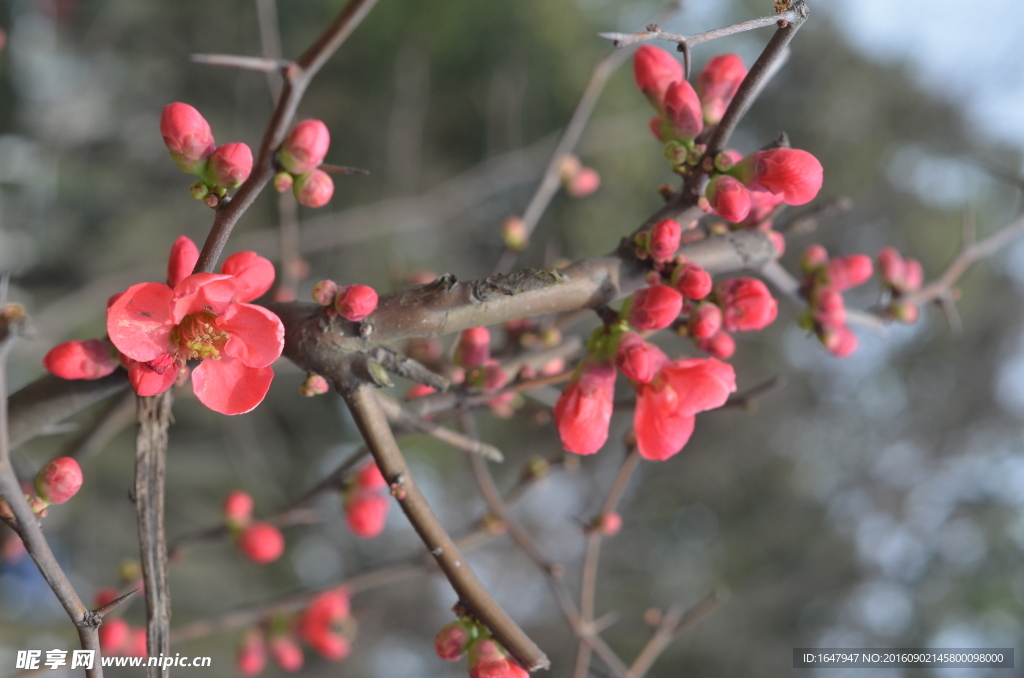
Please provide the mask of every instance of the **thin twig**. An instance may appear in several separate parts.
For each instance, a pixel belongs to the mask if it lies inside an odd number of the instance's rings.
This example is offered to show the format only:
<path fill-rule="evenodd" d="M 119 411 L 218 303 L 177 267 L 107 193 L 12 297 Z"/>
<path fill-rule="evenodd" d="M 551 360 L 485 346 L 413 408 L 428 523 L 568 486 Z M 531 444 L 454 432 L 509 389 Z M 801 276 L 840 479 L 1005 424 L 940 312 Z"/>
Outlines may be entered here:
<path fill-rule="evenodd" d="M 665 40 L 692 47 L 702 43 L 743 32 L 773 25 L 783 20 L 791 22 L 799 19 L 799 14 L 794 7 L 779 14 L 771 15 L 692 35 L 682 35 L 664 31 L 656 28 L 635 33 L 626 33 L 610 32 L 598 33 L 599 37 L 612 41 L 615 47 L 622 48 L 643 42 L 654 40 Z"/>
<path fill-rule="evenodd" d="M 504 456 L 497 447 L 462 434 L 421 418 L 403 408 L 400 403 L 385 394 L 378 392 L 377 396 L 380 406 L 391 423 L 405 428 L 411 428 L 415 430 L 468 453 L 500 463 L 504 460 Z"/>
<path fill-rule="evenodd" d="M 392 487 L 392 491 L 409 520 L 459 596 L 462 603 L 482 622 L 487 626 L 498 640 L 518 662 L 530 671 L 551 666 L 548 658 L 493 599 L 465 561 L 454 542 L 441 525 L 420 492 L 407 466 L 372 388 L 366 384 L 344 390 L 342 394 L 365 441 L 382 473 Z"/>
<path fill-rule="evenodd" d="M 271 73 L 282 73 L 290 64 L 287 60 L 267 58 L 221 54 L 192 54 L 190 60 L 195 63 Z"/>
<path fill-rule="evenodd" d="M 712 593 L 684 613 L 681 607 L 674 606 L 664 616 L 655 633 L 641 651 L 629 669 L 628 678 L 643 678 L 657 659 L 671 643 L 683 633 L 697 624 L 710 614 L 728 598 L 728 593 L 723 590 Z"/>

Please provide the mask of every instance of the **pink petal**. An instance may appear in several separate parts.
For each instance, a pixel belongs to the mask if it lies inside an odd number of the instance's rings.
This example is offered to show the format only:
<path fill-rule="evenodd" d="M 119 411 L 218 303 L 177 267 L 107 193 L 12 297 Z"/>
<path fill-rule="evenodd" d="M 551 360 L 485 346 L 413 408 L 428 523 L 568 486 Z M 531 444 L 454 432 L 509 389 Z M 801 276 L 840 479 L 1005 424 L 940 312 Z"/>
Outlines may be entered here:
<path fill-rule="evenodd" d="M 161 372 L 156 371 L 147 363 L 132 360 L 128 365 L 128 374 L 130 383 L 137 394 L 141 396 L 148 396 L 157 395 L 166 391 L 173 385 L 181 368 L 176 364 L 170 369 L 166 369 Z"/>
<path fill-rule="evenodd" d="M 273 284 L 275 277 L 275 271 L 273 265 L 269 260 L 258 255 L 254 252 L 238 252 L 228 257 L 222 266 L 221 270 L 223 274 L 233 275 L 237 280 L 236 302 L 248 302 L 258 298 L 267 292 Z"/>
<path fill-rule="evenodd" d="M 281 356 L 284 344 L 284 326 L 276 315 L 267 309 L 250 304 L 232 303 L 223 314 L 215 320 L 215 325 L 230 335 L 224 350 L 227 355 L 237 359 L 249 367 L 265 367 Z"/>
<path fill-rule="evenodd" d="M 638 391 L 638 397 L 634 417 L 634 429 L 636 434 L 639 454 L 646 459 L 662 461 L 678 453 L 688 441 L 694 429 L 695 417 L 691 414 L 683 414 L 678 407 L 677 396 L 670 387 L 656 388 L 650 385 L 642 385 Z"/>
<path fill-rule="evenodd" d="M 199 256 L 199 252 L 194 242 L 186 236 L 182 235 L 174 242 L 169 258 L 167 283 L 172 289 L 186 277 L 191 275 Z"/>
<path fill-rule="evenodd" d="M 111 340 L 120 351 L 132 359 L 146 362 L 168 352 L 171 331 L 173 324 L 169 314 L 173 294 L 169 286 L 159 283 L 140 283 L 129 288 L 108 308 L 107 331 Z"/>
<path fill-rule="evenodd" d="M 230 415 L 248 412 L 255 408 L 264 398 L 269 389 L 274 373 L 271 367 L 252 368 L 245 365 L 239 360 L 224 356 L 221 360 L 204 360 L 192 373 L 193 389 L 198 399 L 209 408 L 217 412 Z"/>
<path fill-rule="evenodd" d="M 678 395 L 678 408 L 681 413 L 688 415 L 720 407 L 727 401 L 729 393 L 736 391 L 735 373 L 731 365 L 713 358 L 695 359 L 673 361 L 663 369 L 664 377 L 670 386 Z"/>
<path fill-rule="evenodd" d="M 204 311 L 209 311 L 218 315 L 224 312 L 235 295 L 237 287 L 237 283 L 234 277 L 228 275 L 207 273 L 200 273 L 187 276 L 174 288 L 171 303 L 171 319 L 176 326 L 185 316 Z"/>

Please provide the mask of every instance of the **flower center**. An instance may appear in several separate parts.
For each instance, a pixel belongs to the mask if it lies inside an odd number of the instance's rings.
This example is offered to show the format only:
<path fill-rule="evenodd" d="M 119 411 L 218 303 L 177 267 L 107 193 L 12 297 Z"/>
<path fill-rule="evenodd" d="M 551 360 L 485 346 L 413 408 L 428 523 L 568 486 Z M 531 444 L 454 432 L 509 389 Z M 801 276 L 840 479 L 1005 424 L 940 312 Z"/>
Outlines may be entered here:
<path fill-rule="evenodd" d="M 179 347 L 180 357 L 185 360 L 196 359 L 219 359 L 221 351 L 229 338 L 229 334 L 217 328 L 214 323 L 216 317 L 213 313 L 206 311 L 186 316 L 182 321 L 172 332 L 172 343 Z"/>

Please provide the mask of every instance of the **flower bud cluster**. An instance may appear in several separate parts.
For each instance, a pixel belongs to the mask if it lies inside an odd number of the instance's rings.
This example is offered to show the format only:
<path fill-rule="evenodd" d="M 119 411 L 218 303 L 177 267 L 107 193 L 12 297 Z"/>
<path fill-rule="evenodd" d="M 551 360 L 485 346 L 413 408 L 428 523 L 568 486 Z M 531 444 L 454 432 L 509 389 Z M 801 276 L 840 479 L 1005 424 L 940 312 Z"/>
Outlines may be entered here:
<path fill-rule="evenodd" d="M 563 188 L 571 197 L 578 198 L 589 196 L 599 189 L 601 181 L 600 174 L 594 169 L 583 165 L 577 156 L 568 153 L 562 159 L 559 169 L 559 174 Z"/>
<path fill-rule="evenodd" d="M 330 175 L 320 168 L 328 151 L 330 143 L 330 135 L 326 125 L 321 120 L 308 119 L 300 122 L 289 133 L 278 152 L 278 160 L 281 170 L 275 175 L 273 183 L 278 192 L 292 191 L 300 204 L 317 209 L 327 204 L 333 195 L 334 185 Z"/>
<path fill-rule="evenodd" d="M 919 306 L 903 298 L 908 295 L 919 290 L 923 283 L 923 268 L 918 260 L 910 258 L 904 259 L 898 251 L 891 247 L 886 247 L 880 251 L 877 257 L 878 270 L 882 278 L 883 290 L 889 297 L 886 313 L 888 317 L 909 324 L 916 322 L 920 314 Z"/>
<path fill-rule="evenodd" d="M 450 661 L 456 661 L 468 655 L 468 667 L 470 678 L 528 678 L 529 673 L 510 657 L 507 651 L 491 634 L 488 628 L 468 617 L 462 617 L 442 627 L 435 638 L 435 650 L 440 658 Z"/>
<path fill-rule="evenodd" d="M 363 320 L 376 309 L 378 302 L 378 296 L 375 290 L 369 286 L 358 284 L 346 286 L 340 286 L 332 280 L 324 279 L 315 284 L 312 290 L 312 297 L 315 302 L 321 305 L 329 316 L 339 315 L 347 320 L 358 322 Z"/>
<path fill-rule="evenodd" d="M 48 514 L 48 506 L 55 504 L 63 504 L 76 495 L 83 483 L 83 473 L 77 461 L 70 457 L 61 457 L 51 461 L 37 474 L 33 488 L 27 482 L 23 486 L 26 501 L 33 513 L 41 519 Z M 12 521 L 17 520 L 13 510 L 4 498 L 0 497 L 0 518 Z"/>
<path fill-rule="evenodd" d="M 283 535 L 279 529 L 270 523 L 252 520 L 254 504 L 252 496 L 240 489 L 231 492 L 225 500 L 222 513 L 224 521 L 234 538 L 237 548 L 249 559 L 258 564 L 265 564 L 276 561 L 284 552 L 285 542 Z"/>
<path fill-rule="evenodd" d="M 252 151 L 245 143 L 230 143 L 217 147 L 209 124 L 195 108 L 187 104 L 176 102 L 164 107 L 161 118 L 160 128 L 163 139 L 171 157 L 181 170 L 199 177 L 190 190 L 193 197 L 205 201 L 210 207 L 216 207 L 229 190 L 239 187 L 251 174 L 253 163 Z"/>
<path fill-rule="evenodd" d="M 362 538 L 374 538 L 383 532 L 390 507 L 390 498 L 381 491 L 388 489 L 388 484 L 375 463 L 371 460 L 350 478 L 343 492 L 342 502 L 347 524 L 353 533 Z"/>
<path fill-rule="evenodd" d="M 800 326 L 814 333 L 829 352 L 838 357 L 845 357 L 855 352 L 858 346 L 858 339 L 848 325 L 842 292 L 866 282 L 874 273 L 871 258 L 860 254 L 830 258 L 825 248 L 819 245 L 811 245 L 803 254 L 800 262 L 804 277 L 801 287 L 801 294 L 810 303 L 799 319 Z"/>

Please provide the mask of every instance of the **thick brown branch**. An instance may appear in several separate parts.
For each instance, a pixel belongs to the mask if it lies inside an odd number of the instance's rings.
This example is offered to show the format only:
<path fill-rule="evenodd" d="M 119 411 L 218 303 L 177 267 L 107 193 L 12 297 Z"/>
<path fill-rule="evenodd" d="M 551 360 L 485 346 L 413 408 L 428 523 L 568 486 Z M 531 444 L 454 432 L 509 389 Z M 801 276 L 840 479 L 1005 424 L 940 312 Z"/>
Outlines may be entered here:
<path fill-rule="evenodd" d="M 167 573 L 168 562 L 164 518 L 164 494 L 166 457 L 168 441 L 167 431 L 171 418 L 172 390 L 159 395 L 138 398 L 138 431 L 136 453 L 135 501 L 136 505 L 147 614 L 147 644 L 149 657 L 170 655 L 169 625 L 170 621 L 170 596 Z M 147 667 L 148 678 L 164 678 L 170 673 L 166 667 Z"/>
<path fill-rule="evenodd" d="M 440 524 L 419 490 L 404 460 L 372 388 L 367 385 L 359 385 L 342 393 L 361 433 L 384 476 L 392 487 L 392 491 L 409 520 L 459 596 L 460 600 L 476 618 L 486 625 L 516 660 L 529 670 L 548 668 L 550 663 L 546 656 L 493 599 L 477 578 L 451 538 Z"/>

